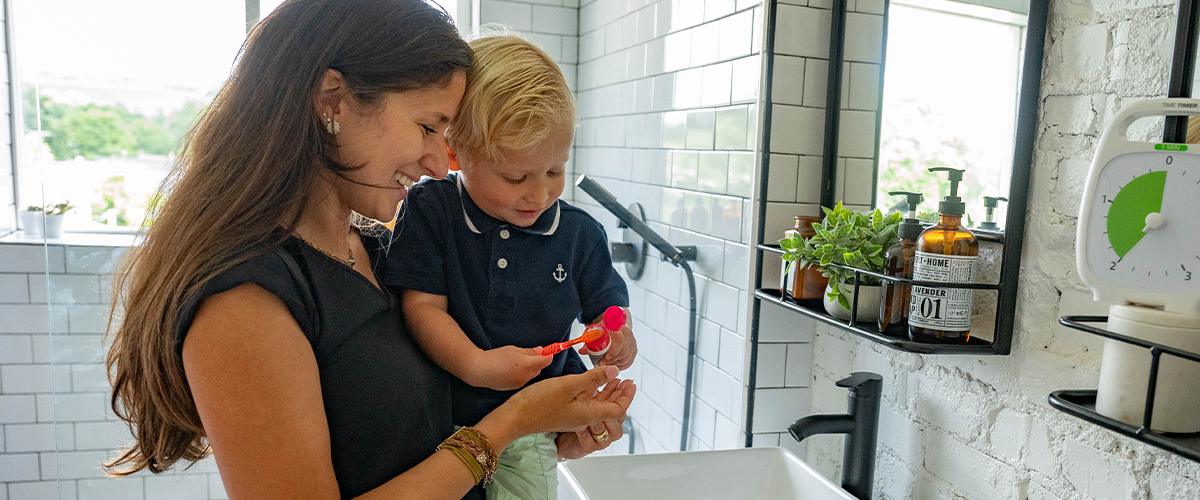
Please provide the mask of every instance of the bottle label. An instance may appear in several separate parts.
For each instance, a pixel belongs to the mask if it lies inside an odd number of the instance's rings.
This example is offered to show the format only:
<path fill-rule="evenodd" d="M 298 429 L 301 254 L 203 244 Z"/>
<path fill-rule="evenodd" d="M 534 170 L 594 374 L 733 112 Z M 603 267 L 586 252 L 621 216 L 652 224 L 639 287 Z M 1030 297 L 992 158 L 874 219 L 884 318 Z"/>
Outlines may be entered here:
<path fill-rule="evenodd" d="M 969 331 L 973 296 L 973 290 L 967 289 L 933 288 L 913 286 L 909 308 L 909 325 L 942 331 Z M 913 279 L 923 281 L 950 282 L 968 283 L 973 281 L 974 267 L 978 256 L 944 255 L 917 251 L 914 260 Z"/>

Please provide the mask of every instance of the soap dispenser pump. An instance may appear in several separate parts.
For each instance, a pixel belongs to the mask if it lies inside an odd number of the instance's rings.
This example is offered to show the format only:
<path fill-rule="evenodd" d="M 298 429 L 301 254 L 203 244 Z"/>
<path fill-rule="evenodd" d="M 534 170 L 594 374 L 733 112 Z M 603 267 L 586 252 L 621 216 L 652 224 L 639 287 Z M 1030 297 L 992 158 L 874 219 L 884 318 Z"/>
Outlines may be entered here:
<path fill-rule="evenodd" d="M 1004 197 L 992 197 L 984 196 L 985 219 L 980 225 L 979 229 L 993 231 L 999 230 L 999 226 L 994 221 L 994 213 L 999 201 L 1003 201 L 1007 203 L 1008 199 Z"/>
<path fill-rule="evenodd" d="M 913 280 L 923 281 L 969 283 L 973 280 L 979 245 L 976 236 L 962 225 L 962 217 L 965 212 L 965 204 L 958 195 L 958 187 L 963 177 L 963 170 L 946 167 L 933 167 L 930 172 L 948 172 L 951 192 L 939 203 L 940 223 L 922 231 L 917 241 L 913 270 Z M 969 340 L 973 294 L 971 289 L 937 288 L 913 286 L 910 300 L 909 321 L 909 338 L 918 342 L 950 344 L 966 344 Z"/>
<path fill-rule="evenodd" d="M 894 196 L 906 196 L 906 216 L 898 227 L 899 242 L 886 250 L 884 257 L 884 274 L 900 278 L 911 279 L 913 275 L 913 266 L 918 239 L 923 229 L 916 211 L 918 206 L 923 200 L 922 193 L 903 191 L 892 191 L 887 194 Z M 889 325 L 906 323 L 909 313 L 909 304 L 911 296 L 911 285 L 883 280 L 882 287 L 883 299 L 881 303 L 878 325 L 880 333 L 885 333 Z"/>

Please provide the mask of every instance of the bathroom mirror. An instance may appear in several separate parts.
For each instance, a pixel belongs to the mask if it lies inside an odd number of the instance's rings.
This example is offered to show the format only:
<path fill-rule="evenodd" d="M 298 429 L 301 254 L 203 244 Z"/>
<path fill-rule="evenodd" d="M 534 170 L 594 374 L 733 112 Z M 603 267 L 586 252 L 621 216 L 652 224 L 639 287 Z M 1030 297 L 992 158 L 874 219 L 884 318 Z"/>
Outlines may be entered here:
<path fill-rule="evenodd" d="M 1026 35 L 1030 20 L 1028 0 L 891 0 L 886 10 L 883 44 L 883 75 L 878 118 L 878 151 L 873 205 L 886 211 L 902 205 L 903 199 L 887 195 L 890 190 L 921 191 L 925 196 L 921 212 L 937 212 L 937 202 L 950 191 L 946 178 L 926 171 L 931 166 L 945 165 L 966 170 L 959 192 L 967 207 L 966 221 L 973 228 L 1003 229 L 1008 208 L 1002 203 L 994 210 L 995 226 L 985 226 L 985 197 L 1010 198 L 1016 146 Z"/>

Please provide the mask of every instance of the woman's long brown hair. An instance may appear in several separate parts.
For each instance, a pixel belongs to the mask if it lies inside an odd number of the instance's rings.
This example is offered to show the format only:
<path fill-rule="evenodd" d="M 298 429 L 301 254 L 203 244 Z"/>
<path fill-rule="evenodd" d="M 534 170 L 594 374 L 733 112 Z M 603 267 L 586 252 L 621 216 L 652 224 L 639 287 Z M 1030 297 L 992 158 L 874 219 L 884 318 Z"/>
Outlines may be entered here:
<path fill-rule="evenodd" d="M 289 229 L 300 220 L 304 204 L 323 172 L 346 170 L 329 159 L 333 144 L 314 105 L 318 85 L 327 68 L 339 71 L 347 83 L 349 96 L 357 105 L 376 105 L 383 94 L 445 84 L 455 72 L 469 68 L 473 57 L 447 15 L 419 0 L 288 0 L 254 28 L 249 35 L 231 75 L 185 139 L 176 167 L 161 188 L 143 243 L 131 251 L 114 278 L 113 313 L 123 310 L 123 318 L 110 320 L 111 346 L 107 358 L 114 412 L 128 423 L 137 442 L 106 466 L 112 475 L 126 475 L 144 469 L 159 473 L 181 459 L 192 463 L 207 456 L 209 449 L 175 344 L 178 313 L 185 300 L 216 274 L 284 242 Z"/>

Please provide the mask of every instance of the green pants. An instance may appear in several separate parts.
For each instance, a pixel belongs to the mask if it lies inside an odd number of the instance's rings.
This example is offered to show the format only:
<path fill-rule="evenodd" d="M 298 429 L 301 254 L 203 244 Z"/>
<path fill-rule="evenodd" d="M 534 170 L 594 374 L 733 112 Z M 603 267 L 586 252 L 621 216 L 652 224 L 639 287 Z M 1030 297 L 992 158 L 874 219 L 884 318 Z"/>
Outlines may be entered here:
<path fill-rule="evenodd" d="M 557 470 L 557 447 L 555 441 L 556 433 L 542 433 L 524 436 L 512 442 L 499 457 L 499 466 L 490 484 L 485 487 L 487 500 L 556 500 L 558 485 Z"/>

